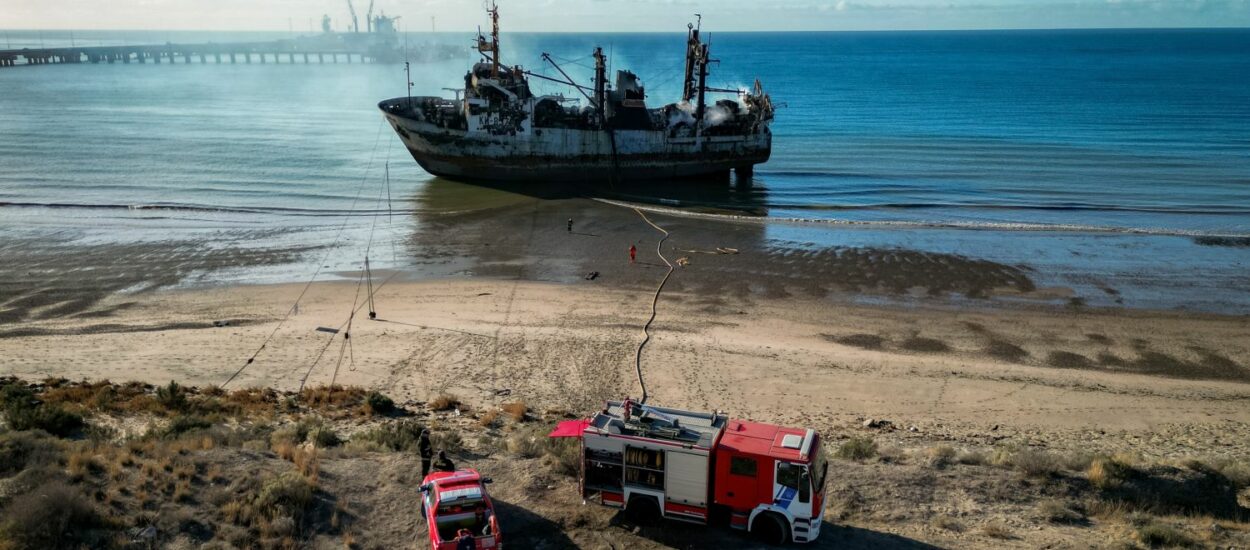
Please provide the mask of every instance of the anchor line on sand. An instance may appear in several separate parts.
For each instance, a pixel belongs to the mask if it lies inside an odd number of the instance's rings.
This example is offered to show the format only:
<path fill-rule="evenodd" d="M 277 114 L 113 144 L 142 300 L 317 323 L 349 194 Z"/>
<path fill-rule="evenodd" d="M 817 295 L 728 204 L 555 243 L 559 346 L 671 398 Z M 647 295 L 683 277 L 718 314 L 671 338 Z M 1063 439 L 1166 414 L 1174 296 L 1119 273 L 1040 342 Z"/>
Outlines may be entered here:
<path fill-rule="evenodd" d="M 279 322 L 263 341 L 253 354 L 225 381 L 219 387 L 223 388 L 233 381 L 248 367 L 252 365 L 260 354 L 271 342 L 278 332 L 295 312 L 298 306 L 319 275 L 342 236 L 356 208 L 376 155 L 380 138 L 385 120 L 379 121 L 375 139 L 368 164 L 358 186 L 350 208 L 344 215 L 344 219 L 338 230 L 325 255 L 318 264 L 313 274 L 304 286 L 292 305 Z"/>
<path fill-rule="evenodd" d="M 640 343 L 636 351 L 635 364 L 637 377 L 642 390 L 640 404 L 646 404 L 648 393 L 641 366 L 641 358 L 643 350 L 651 338 L 650 328 L 657 316 L 658 300 L 667 282 L 674 271 L 674 266 L 662 253 L 662 245 L 670 236 L 669 232 L 651 221 L 640 209 L 634 208 L 635 212 L 649 225 L 662 233 L 663 237 L 657 242 L 656 250 L 658 255 L 668 268 L 667 272 L 654 293 L 651 309 L 651 315 L 643 327 L 644 338 Z"/>

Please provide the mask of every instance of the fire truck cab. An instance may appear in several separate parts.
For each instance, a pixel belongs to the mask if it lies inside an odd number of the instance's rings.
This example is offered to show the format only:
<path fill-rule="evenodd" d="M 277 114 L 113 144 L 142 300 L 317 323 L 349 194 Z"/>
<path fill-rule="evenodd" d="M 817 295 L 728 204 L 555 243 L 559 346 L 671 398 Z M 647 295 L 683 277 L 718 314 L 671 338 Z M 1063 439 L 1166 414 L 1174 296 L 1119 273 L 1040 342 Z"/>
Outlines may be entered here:
<path fill-rule="evenodd" d="M 622 509 L 635 518 L 659 517 L 690 522 L 724 524 L 749 532 L 768 542 L 811 542 L 819 536 L 825 504 L 824 484 L 827 470 L 818 435 L 815 431 L 732 419 L 720 413 L 691 412 L 626 402 L 609 401 L 603 410 L 578 425 L 581 430 L 565 430 L 566 436 L 576 432 L 582 442 L 581 488 L 584 498 Z"/>

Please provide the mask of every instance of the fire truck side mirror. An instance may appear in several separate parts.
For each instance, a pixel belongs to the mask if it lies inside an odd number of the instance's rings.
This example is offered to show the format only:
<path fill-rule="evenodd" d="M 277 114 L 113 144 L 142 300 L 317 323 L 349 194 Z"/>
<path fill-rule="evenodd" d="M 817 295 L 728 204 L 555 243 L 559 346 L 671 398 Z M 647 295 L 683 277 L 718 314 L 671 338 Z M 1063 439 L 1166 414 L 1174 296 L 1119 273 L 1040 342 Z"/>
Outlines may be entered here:
<path fill-rule="evenodd" d="M 431 485 L 427 483 L 428 484 L 421 485 L 418 490 L 424 493 L 429 492 L 431 488 Z"/>
<path fill-rule="evenodd" d="M 481 480 L 483 484 L 489 484 L 493 483 L 493 479 L 489 477 L 486 477 Z"/>

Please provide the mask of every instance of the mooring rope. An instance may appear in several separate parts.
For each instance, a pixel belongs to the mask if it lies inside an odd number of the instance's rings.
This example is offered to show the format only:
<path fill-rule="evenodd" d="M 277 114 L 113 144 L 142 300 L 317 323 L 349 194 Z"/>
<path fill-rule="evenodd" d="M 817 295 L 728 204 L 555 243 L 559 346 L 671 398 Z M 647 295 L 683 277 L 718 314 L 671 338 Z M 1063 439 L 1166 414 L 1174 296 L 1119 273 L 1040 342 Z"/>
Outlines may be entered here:
<path fill-rule="evenodd" d="M 664 235 L 657 243 L 657 254 L 669 269 L 654 293 L 650 317 L 643 327 L 644 338 L 637 348 L 635 362 L 637 377 L 642 390 L 640 404 L 645 404 L 648 398 L 648 393 L 641 367 L 641 356 L 644 348 L 651 339 L 650 328 L 657 315 L 658 300 L 664 287 L 674 271 L 674 265 L 662 254 L 662 245 L 670 236 L 669 232 L 649 220 L 645 214 L 638 208 L 633 208 L 644 221 Z"/>
<path fill-rule="evenodd" d="M 326 253 L 293 303 L 279 322 L 247 360 L 225 381 L 218 387 L 223 388 L 233 381 L 247 368 L 253 364 L 262 351 L 266 349 L 278 332 L 296 311 L 298 306 L 320 274 L 330 256 L 340 240 L 351 218 L 354 213 L 375 158 L 385 120 L 380 120 L 369 160 L 358 186 L 350 208 L 344 215 L 344 219 L 337 232 Z"/>

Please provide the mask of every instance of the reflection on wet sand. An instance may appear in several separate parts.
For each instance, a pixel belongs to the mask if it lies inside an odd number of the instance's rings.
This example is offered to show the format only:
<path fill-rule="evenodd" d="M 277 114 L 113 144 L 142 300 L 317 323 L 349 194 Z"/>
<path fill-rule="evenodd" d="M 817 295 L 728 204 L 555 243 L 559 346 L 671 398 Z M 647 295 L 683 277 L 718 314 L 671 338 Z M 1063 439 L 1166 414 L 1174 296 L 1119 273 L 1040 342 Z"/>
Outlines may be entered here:
<path fill-rule="evenodd" d="M 680 210 L 700 212 L 714 204 L 756 208 L 766 192 L 746 182 L 699 185 L 657 184 L 648 188 L 631 187 L 628 194 L 588 186 L 542 187 L 468 185 L 440 179 L 432 181 L 413 198 L 425 214 L 409 242 L 409 252 L 421 269 L 447 276 L 485 276 L 557 282 L 577 282 L 593 272 L 600 277 L 597 283 L 637 288 L 653 286 L 658 272 L 665 267 L 653 251 L 660 236 L 624 203 L 594 200 L 604 198 L 643 197 L 638 203 L 665 206 L 698 205 Z M 673 290 L 693 292 L 712 302 L 728 295 L 741 298 L 801 295 L 820 297 L 866 293 L 887 296 L 912 296 L 985 298 L 1000 290 L 1019 295 L 1036 291 L 1027 269 L 960 255 L 885 247 L 832 246 L 800 249 L 768 239 L 768 224 L 742 220 L 739 215 L 713 218 L 655 213 L 651 219 L 673 234 L 665 244 L 665 254 L 682 266 L 673 282 Z M 632 244 L 641 253 L 637 263 L 631 264 L 627 253 Z"/>

